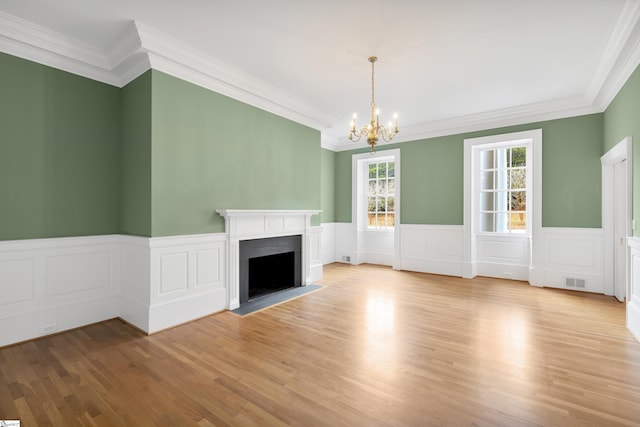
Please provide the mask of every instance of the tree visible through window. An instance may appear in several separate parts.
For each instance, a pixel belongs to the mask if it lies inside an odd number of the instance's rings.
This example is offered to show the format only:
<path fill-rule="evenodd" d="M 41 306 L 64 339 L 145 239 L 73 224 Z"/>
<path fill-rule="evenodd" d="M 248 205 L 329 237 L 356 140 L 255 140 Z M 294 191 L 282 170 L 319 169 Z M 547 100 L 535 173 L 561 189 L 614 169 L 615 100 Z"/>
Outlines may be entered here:
<path fill-rule="evenodd" d="M 395 166 L 393 161 L 384 161 L 375 163 L 369 163 L 368 170 L 368 206 L 367 210 L 368 222 L 368 228 L 389 229 L 393 229 L 395 222 Z"/>
<path fill-rule="evenodd" d="M 480 186 L 480 232 L 514 233 L 525 232 L 527 228 L 527 220 L 526 216 L 527 206 L 526 147 L 522 146 L 489 149 L 481 151 L 480 164 L 481 181 Z"/>

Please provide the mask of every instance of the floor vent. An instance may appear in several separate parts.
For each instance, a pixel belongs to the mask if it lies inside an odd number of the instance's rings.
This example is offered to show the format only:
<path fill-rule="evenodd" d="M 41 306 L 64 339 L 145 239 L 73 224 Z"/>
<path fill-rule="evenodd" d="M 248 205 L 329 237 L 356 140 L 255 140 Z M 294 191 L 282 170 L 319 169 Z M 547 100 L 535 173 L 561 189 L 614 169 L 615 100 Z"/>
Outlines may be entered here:
<path fill-rule="evenodd" d="M 566 278 L 565 286 L 569 288 L 576 288 L 585 289 L 586 287 L 586 282 L 584 279 L 572 278 Z"/>

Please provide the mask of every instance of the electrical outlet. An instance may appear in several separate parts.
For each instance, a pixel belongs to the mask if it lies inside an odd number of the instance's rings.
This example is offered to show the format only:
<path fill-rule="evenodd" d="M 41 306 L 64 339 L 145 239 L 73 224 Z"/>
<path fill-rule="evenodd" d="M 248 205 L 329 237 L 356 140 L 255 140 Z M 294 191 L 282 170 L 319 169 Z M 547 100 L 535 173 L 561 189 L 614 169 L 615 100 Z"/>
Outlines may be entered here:
<path fill-rule="evenodd" d="M 57 327 L 55 323 L 51 323 L 53 324 L 49 324 L 41 326 L 40 330 L 40 334 L 43 335 L 51 334 L 52 333 L 57 331 Z"/>

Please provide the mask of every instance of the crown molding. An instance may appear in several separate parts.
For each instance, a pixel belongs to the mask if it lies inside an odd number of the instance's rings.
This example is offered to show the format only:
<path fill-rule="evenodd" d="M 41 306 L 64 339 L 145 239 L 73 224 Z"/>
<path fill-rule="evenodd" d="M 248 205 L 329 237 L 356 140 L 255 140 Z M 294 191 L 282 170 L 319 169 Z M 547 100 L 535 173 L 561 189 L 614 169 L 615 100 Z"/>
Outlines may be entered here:
<path fill-rule="evenodd" d="M 590 104 L 582 97 L 573 97 L 565 99 L 486 112 L 410 126 L 403 127 L 400 132 L 389 142 L 378 142 L 377 147 L 412 141 L 445 136 L 457 135 L 466 133 L 546 121 L 603 112 L 595 106 Z M 366 141 L 353 143 L 346 136 L 338 139 L 335 151 L 345 151 L 368 148 Z"/>
<path fill-rule="evenodd" d="M 212 60 L 201 52 L 145 25 L 136 20 L 135 24 L 142 44 L 142 49 L 148 54 L 152 68 L 158 70 L 245 103 L 321 131 L 338 120 L 310 107 L 301 100 L 287 94 L 248 74 Z"/>
<path fill-rule="evenodd" d="M 95 80 L 112 85 L 118 85 L 118 78 L 110 71 L 109 62 L 105 54 L 98 49 L 83 42 L 63 35 L 0 11 L 0 51 L 58 69 Z"/>
<path fill-rule="evenodd" d="M 188 46 L 137 21 L 132 21 L 106 51 L 68 37 L 0 11 L 0 51 L 121 88 L 151 68 L 166 73 L 277 115 L 318 130 L 331 126 L 337 119 L 310 107 L 301 100 L 286 94 L 245 73 L 214 61 Z"/>
<path fill-rule="evenodd" d="M 640 0 L 627 0 L 620 12 L 616 26 L 612 32 L 609 42 L 606 47 L 588 93 L 593 105 L 597 106 L 602 112 L 606 109 L 638 66 L 640 62 Z"/>
<path fill-rule="evenodd" d="M 0 11 L 0 51 L 118 87 L 123 87 L 143 73 L 152 68 L 293 121 L 321 131 L 321 147 L 334 151 L 341 151 L 367 147 L 366 142 L 351 143 L 346 136 L 340 138 L 328 135 L 330 128 L 341 121 L 310 106 L 303 101 L 266 84 L 253 76 L 217 62 L 198 51 L 138 21 L 132 21 L 110 46 L 104 50 Z M 489 129 L 601 112 L 607 108 L 640 62 L 640 0 L 626 0 L 619 13 L 616 25 L 611 33 L 585 97 L 576 97 L 441 120 L 403 128 L 391 143 L 379 143 L 381 145 Z"/>

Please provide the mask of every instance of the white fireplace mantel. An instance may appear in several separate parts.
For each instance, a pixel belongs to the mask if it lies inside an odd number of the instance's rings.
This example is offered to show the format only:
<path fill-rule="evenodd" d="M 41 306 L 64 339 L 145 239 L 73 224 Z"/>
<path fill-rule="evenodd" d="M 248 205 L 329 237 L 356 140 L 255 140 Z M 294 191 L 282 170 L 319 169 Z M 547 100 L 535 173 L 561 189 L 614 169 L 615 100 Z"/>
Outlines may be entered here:
<path fill-rule="evenodd" d="M 312 231 L 311 222 L 311 217 L 320 213 L 320 210 L 276 210 L 220 209 L 216 213 L 225 218 L 225 229 L 227 236 L 227 245 L 228 262 L 227 266 L 229 290 L 228 295 L 228 309 L 232 310 L 239 307 L 239 241 L 246 240 L 293 235 L 302 235 L 302 276 L 304 285 L 312 282 L 312 247 L 319 247 L 319 237 Z M 314 239 L 318 240 L 312 245 Z"/>

